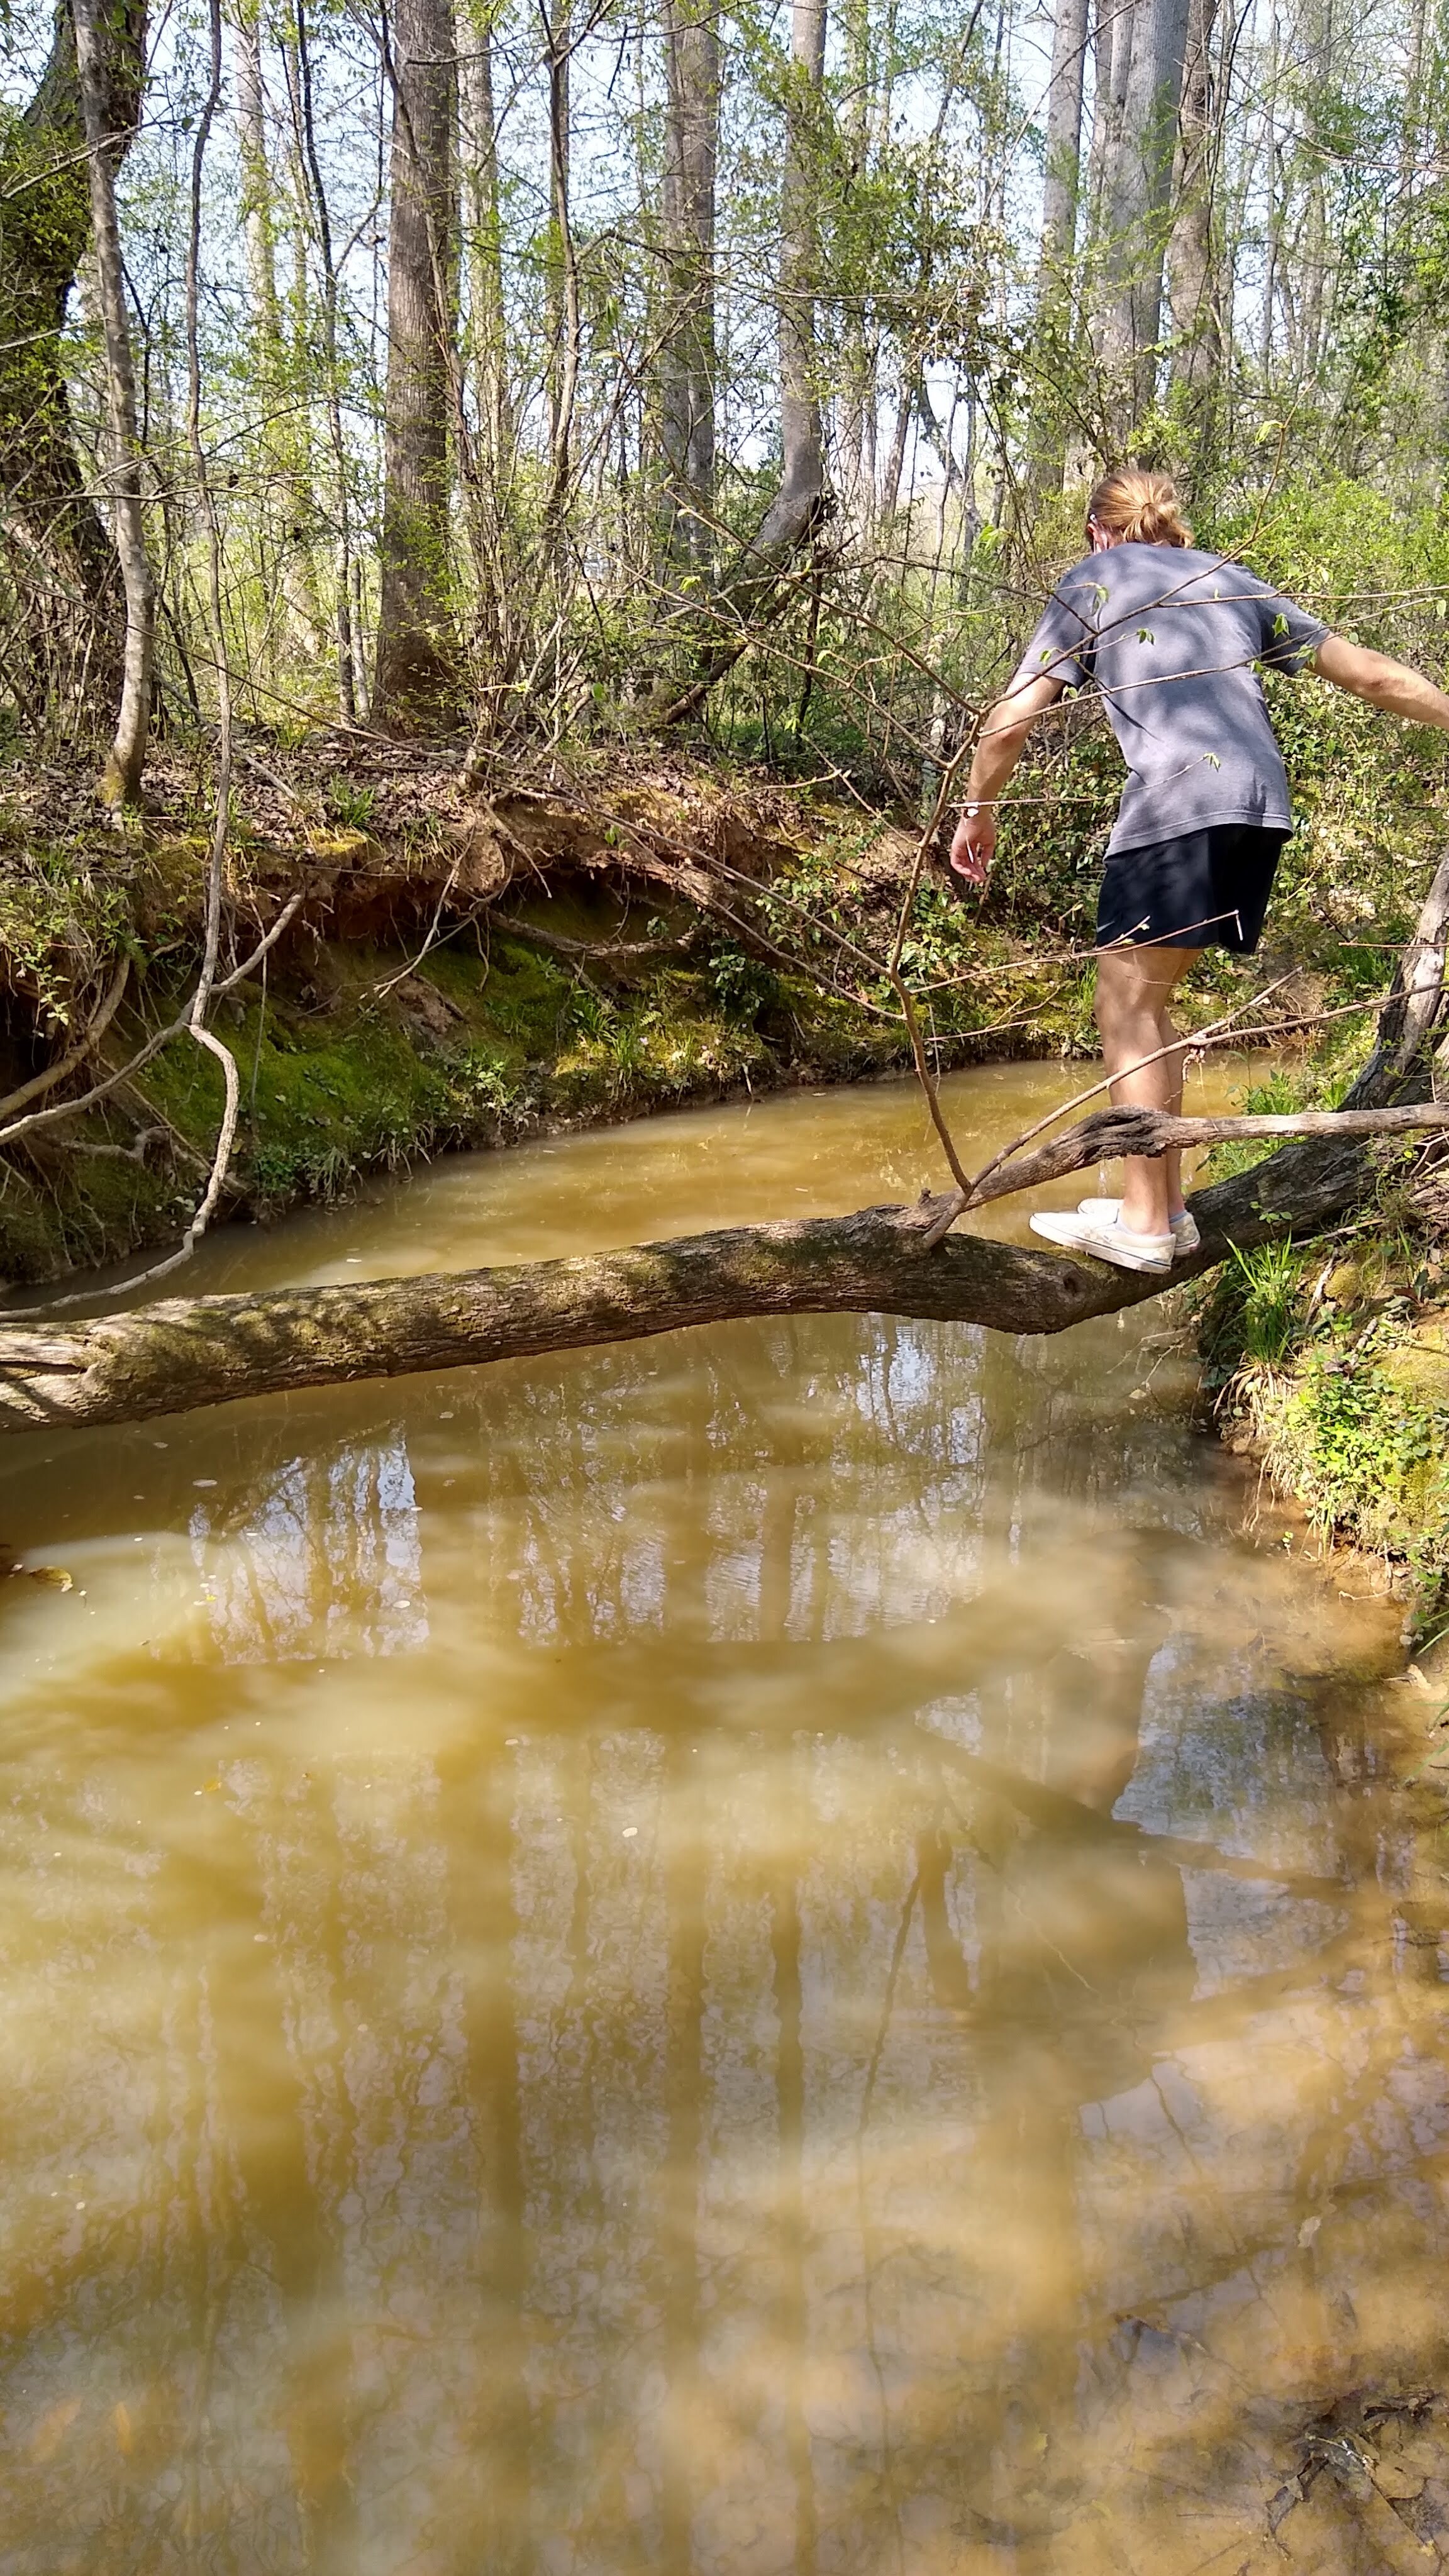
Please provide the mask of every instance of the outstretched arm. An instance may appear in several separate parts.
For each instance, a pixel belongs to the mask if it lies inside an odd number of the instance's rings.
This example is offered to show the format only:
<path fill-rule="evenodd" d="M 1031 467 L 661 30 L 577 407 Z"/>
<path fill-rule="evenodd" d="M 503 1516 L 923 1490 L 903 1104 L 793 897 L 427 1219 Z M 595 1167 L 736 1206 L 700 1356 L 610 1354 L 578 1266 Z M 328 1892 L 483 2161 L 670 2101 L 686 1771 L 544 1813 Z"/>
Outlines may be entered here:
<path fill-rule="evenodd" d="M 1319 676 L 1376 707 L 1412 722 L 1449 731 L 1449 695 L 1407 666 L 1379 652 L 1356 646 L 1337 634 L 1329 634 L 1319 646 L 1311 667 Z"/>
<path fill-rule="evenodd" d="M 1033 679 L 998 702 L 988 712 L 978 737 L 966 791 L 966 802 L 951 845 L 950 865 L 971 884 L 984 886 L 996 845 L 995 802 L 1014 770 L 1034 721 L 1061 696 L 1062 682 L 1046 677 Z"/>

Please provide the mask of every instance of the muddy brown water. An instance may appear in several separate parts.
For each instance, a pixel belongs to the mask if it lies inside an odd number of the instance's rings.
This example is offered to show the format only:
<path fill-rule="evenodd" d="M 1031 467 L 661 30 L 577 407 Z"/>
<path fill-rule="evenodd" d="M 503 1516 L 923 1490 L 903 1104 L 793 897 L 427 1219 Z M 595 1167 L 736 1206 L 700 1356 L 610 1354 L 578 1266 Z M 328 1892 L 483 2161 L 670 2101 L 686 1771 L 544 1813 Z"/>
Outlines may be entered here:
<path fill-rule="evenodd" d="M 1449 2106 L 1439 1954 L 1407 1899 L 1413 1854 L 1378 1751 L 1400 1614 L 1246 1520 L 1252 1486 L 1192 1424 L 1193 1370 L 1153 1309 L 1042 1344 L 889 1319 L 777 1321 L 3 1448 L 0 1534 L 34 1571 L 0 1593 L 4 2236 L 0 2256 L 0 2576 L 179 2569 L 342 2576 L 851 2576 L 1432 2565 L 1449 2516 L 1439 2432 Z M 709 1111 L 448 1165 L 354 1205 L 209 1246 L 196 1284 L 235 1287 L 501 1260 L 910 1194 L 937 1171 L 914 1093 L 896 1085 Z M 996 1142 L 1071 1085 L 1058 1067 L 983 1069 L 946 1087 L 964 1139 Z"/>

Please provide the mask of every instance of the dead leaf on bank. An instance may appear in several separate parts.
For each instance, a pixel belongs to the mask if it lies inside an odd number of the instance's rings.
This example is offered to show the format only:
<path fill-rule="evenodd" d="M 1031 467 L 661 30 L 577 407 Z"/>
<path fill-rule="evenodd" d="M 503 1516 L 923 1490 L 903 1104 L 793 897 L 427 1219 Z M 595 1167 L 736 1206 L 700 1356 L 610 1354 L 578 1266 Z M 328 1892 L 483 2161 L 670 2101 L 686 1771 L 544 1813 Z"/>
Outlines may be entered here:
<path fill-rule="evenodd" d="M 1442 2478 L 1449 2467 L 1449 2446 L 1441 2430 L 1420 2431 L 1395 2421 L 1375 2430 L 1381 2447 L 1373 2478 L 1381 2493 L 1393 2501 L 1417 2500 L 1429 2478 Z"/>
<path fill-rule="evenodd" d="M 1421 2541 L 1382 2493 L 1373 2490 L 1368 2497 L 1354 2499 L 1354 2511 L 1375 2556 L 1389 2576 L 1420 2576 L 1425 2566 L 1438 2564 L 1438 2550 L 1432 2543 Z"/>
<path fill-rule="evenodd" d="M 447 831 L 447 837 L 460 853 L 457 881 L 459 891 L 473 901 L 495 901 L 511 881 L 515 859 L 502 845 L 496 831 L 471 823 Z"/>
<path fill-rule="evenodd" d="M 1266 2509 L 1268 2528 L 1271 2535 L 1276 2535 L 1279 2526 L 1291 2512 L 1304 2501 L 1304 2489 L 1301 2477 L 1295 2475 L 1286 2480 L 1269 2500 Z"/>
<path fill-rule="evenodd" d="M 408 974 L 393 980 L 392 995 L 404 1015 L 425 1035 L 437 1038 L 446 1038 L 463 1015 L 440 990 L 419 974 Z"/>
<path fill-rule="evenodd" d="M 42 2419 L 31 2440 L 29 2448 L 32 2461 L 42 2465 L 54 2456 L 80 2409 L 81 2399 L 75 2397 L 57 2403 Z"/>
<path fill-rule="evenodd" d="M 1384 2460 L 1373 2472 L 1374 2483 L 1380 2494 L 1392 2503 L 1416 2500 L 1422 2493 L 1428 2473 L 1410 2470 L 1402 2460 Z"/>

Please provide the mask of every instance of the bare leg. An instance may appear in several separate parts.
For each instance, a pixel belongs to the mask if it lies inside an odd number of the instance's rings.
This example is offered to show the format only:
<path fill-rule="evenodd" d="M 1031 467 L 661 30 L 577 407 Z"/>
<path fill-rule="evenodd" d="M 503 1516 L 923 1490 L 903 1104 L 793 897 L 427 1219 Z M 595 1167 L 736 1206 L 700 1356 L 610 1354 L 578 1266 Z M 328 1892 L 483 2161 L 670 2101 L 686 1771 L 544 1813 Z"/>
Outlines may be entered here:
<path fill-rule="evenodd" d="M 1182 1152 L 1174 1147 L 1162 1159 L 1162 1168 L 1166 1176 L 1169 1220 L 1174 1220 L 1185 1211 L 1182 1183 Z M 1183 1106 L 1186 1046 L 1178 1048 L 1164 1061 L 1173 1075 L 1172 1096 L 1168 1105 L 1173 1115 L 1181 1115 Z M 1162 1042 L 1166 1043 L 1180 1035 L 1175 1023 L 1164 1006 L 1160 1019 Z"/>
<path fill-rule="evenodd" d="M 1183 1051 L 1167 1008 L 1171 992 L 1201 954 L 1201 949 L 1130 946 L 1103 951 L 1099 956 L 1095 1008 L 1114 1105 L 1180 1112 L 1183 1086 Z M 1180 1153 L 1158 1158 L 1126 1157 L 1121 1222 L 1128 1230 L 1162 1236 L 1182 1206 Z"/>

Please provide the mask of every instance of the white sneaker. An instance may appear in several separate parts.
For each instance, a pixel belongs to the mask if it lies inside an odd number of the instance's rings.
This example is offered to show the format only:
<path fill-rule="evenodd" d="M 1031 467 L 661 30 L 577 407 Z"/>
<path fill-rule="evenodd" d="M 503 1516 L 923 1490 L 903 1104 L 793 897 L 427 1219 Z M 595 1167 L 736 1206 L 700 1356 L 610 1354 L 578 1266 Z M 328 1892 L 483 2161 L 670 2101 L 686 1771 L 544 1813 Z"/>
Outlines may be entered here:
<path fill-rule="evenodd" d="M 1201 1239 L 1195 1220 L 1185 1209 L 1182 1214 L 1170 1221 L 1175 1257 L 1187 1255 L 1200 1247 Z M 1112 1223 L 1118 1218 L 1122 1202 L 1118 1199 L 1088 1198 L 1078 1203 L 1078 1213 L 1098 1223 Z"/>
<path fill-rule="evenodd" d="M 1098 1220 L 1080 1213 L 1031 1215 L 1030 1230 L 1065 1249 L 1083 1253 L 1128 1271 L 1165 1274 L 1172 1268 L 1175 1246 L 1171 1231 L 1160 1236 L 1140 1234 L 1123 1227 L 1116 1215 L 1107 1220 Z"/>

